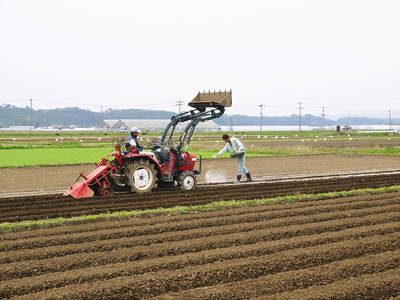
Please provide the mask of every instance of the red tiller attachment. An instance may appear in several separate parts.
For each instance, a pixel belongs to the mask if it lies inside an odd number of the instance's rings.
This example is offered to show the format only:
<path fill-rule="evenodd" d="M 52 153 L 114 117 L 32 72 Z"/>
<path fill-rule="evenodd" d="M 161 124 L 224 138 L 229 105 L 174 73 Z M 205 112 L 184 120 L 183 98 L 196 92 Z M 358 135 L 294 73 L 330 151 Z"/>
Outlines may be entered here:
<path fill-rule="evenodd" d="M 64 196 L 70 196 L 74 198 L 80 198 L 93 197 L 95 193 L 93 189 L 89 187 L 89 186 L 100 182 L 108 173 L 109 169 L 114 168 L 107 165 L 99 165 L 96 169 L 91 172 L 88 176 L 81 174 L 78 178 L 82 177 L 83 179 L 82 181 L 78 181 L 73 184 L 69 189 L 64 192 Z"/>
<path fill-rule="evenodd" d="M 93 197 L 94 195 L 94 191 L 87 185 L 86 180 L 84 181 L 76 182 L 76 183 L 72 185 L 69 189 L 64 192 L 65 197 L 66 196 L 70 196 L 74 198 L 82 198 Z"/>

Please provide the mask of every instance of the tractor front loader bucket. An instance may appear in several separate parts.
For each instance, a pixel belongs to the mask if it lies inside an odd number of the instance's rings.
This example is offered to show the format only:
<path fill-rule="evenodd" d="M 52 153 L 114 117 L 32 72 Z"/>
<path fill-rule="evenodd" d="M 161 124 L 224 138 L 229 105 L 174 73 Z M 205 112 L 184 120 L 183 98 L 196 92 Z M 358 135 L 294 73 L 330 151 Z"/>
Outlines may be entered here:
<path fill-rule="evenodd" d="M 192 107 L 200 109 L 204 109 L 208 107 L 231 107 L 232 105 L 232 91 L 230 90 L 231 91 L 208 92 L 198 93 L 196 96 L 188 105 Z"/>
<path fill-rule="evenodd" d="M 81 176 L 83 180 L 75 182 L 71 187 L 64 192 L 64 196 L 70 196 L 74 198 L 79 198 L 94 197 L 95 191 L 89 186 L 100 182 L 107 172 L 110 166 L 104 165 L 100 165 L 87 176 L 80 174 L 78 180 Z"/>

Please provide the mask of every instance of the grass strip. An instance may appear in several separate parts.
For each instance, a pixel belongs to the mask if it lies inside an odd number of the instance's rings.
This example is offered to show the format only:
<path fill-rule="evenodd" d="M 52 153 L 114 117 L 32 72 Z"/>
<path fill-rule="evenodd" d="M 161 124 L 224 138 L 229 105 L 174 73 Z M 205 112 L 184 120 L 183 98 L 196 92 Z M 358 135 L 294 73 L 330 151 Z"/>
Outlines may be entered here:
<path fill-rule="evenodd" d="M 115 152 L 111 147 L 85 147 L 58 147 L 40 148 L 2 149 L 0 146 L 0 168 L 11 167 L 45 166 L 68 165 L 77 165 L 87 163 L 93 163 L 98 162 L 110 152 Z M 400 156 L 400 148 L 393 147 L 383 148 L 365 148 L 357 149 L 327 148 L 318 148 L 296 147 L 286 149 L 253 149 L 250 147 L 245 155 L 248 157 L 288 156 L 305 155 L 319 155 L 326 154 L 349 155 L 363 155 Z M 210 159 L 220 149 L 204 149 L 196 147 L 192 147 L 188 151 L 193 153 L 199 157 L 201 155 L 203 159 Z M 228 158 L 230 155 L 225 153 L 221 158 Z"/>
<path fill-rule="evenodd" d="M 135 217 L 141 217 L 165 215 L 176 215 L 220 210 L 230 208 L 252 206 L 257 206 L 285 202 L 287 203 L 299 201 L 308 201 L 341 198 L 355 196 L 364 196 L 381 194 L 393 192 L 400 192 L 400 185 L 395 185 L 387 187 L 355 189 L 347 191 L 330 192 L 313 194 L 301 194 L 262 199 L 244 200 L 218 201 L 196 206 L 178 206 L 167 208 L 162 208 L 141 210 L 123 211 L 90 215 L 85 215 L 68 218 L 56 218 L 17 222 L 6 222 L 0 223 L 0 233 L 8 233 L 24 231 L 36 229 L 86 223 L 97 221 Z"/>
<path fill-rule="evenodd" d="M 0 150 L 0 167 L 16 167 L 33 166 L 56 165 L 66 165 L 88 163 L 94 163 L 100 161 L 102 157 L 105 157 L 107 153 L 112 152 L 111 147 L 103 147 L 99 148 L 52 148 L 30 149 L 8 149 Z"/>

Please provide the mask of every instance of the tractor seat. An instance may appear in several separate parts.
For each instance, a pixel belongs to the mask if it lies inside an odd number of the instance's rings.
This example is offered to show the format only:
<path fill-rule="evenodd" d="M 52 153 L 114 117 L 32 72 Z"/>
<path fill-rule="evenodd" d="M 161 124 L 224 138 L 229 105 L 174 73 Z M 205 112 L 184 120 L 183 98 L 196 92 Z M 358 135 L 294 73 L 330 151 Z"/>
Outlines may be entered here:
<path fill-rule="evenodd" d="M 169 151 L 165 149 L 160 148 L 160 149 L 155 150 L 154 153 L 157 159 L 161 165 L 162 165 L 169 161 L 170 157 L 169 156 Z"/>

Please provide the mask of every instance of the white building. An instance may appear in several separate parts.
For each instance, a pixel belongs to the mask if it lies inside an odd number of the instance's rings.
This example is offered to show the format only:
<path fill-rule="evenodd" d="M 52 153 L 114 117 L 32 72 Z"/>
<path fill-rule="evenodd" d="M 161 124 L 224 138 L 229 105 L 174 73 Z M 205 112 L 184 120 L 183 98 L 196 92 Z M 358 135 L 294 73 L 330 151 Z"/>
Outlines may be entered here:
<path fill-rule="evenodd" d="M 120 120 L 116 119 L 109 119 L 107 120 L 103 120 L 100 125 L 100 130 L 102 127 L 103 131 L 112 131 L 113 126 Z"/>
<path fill-rule="evenodd" d="M 158 132 L 162 132 L 171 120 L 167 119 L 121 119 L 116 122 L 111 127 L 107 126 L 102 128 L 105 131 L 124 132 L 128 132 L 131 127 L 136 127 L 140 129 L 145 131 Z M 211 121 L 201 122 L 197 125 L 196 130 L 197 131 L 207 132 L 212 131 L 220 131 L 221 127 L 217 125 L 214 121 L 210 120 Z M 176 129 L 178 131 L 183 131 L 186 126 L 189 122 L 179 123 Z M 109 124 L 116 120 L 103 120 L 102 124 Z"/>
<path fill-rule="evenodd" d="M 2 131 L 30 131 L 35 129 L 34 126 L 11 126 L 7 128 L 2 128 Z"/>

